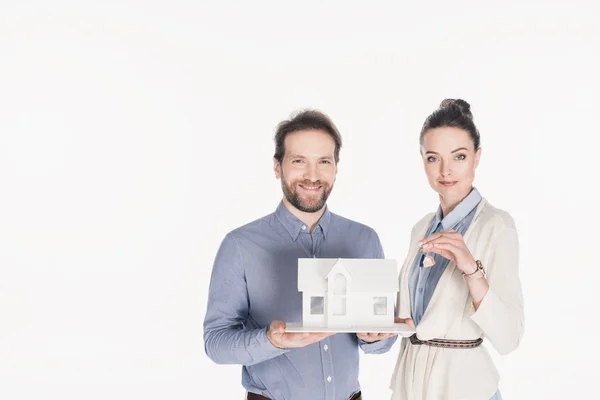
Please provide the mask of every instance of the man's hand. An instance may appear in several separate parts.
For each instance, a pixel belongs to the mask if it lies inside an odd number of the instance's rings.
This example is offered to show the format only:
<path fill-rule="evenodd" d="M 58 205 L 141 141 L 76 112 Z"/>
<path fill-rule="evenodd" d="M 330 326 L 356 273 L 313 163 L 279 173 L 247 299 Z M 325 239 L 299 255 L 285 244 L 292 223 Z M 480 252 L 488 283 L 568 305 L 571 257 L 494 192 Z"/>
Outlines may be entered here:
<path fill-rule="evenodd" d="M 357 333 L 357 337 L 364 341 L 364 342 L 371 343 L 391 337 L 397 335 L 397 333 Z M 410 318 L 403 319 L 395 317 L 394 320 L 395 323 L 403 323 L 408 325 L 414 328 L 414 321 Z"/>
<path fill-rule="evenodd" d="M 398 334 L 396 333 L 356 333 L 357 337 L 365 342 L 370 343 L 389 338 L 390 337 L 395 336 Z"/>
<path fill-rule="evenodd" d="M 278 320 L 276 320 L 271 322 L 269 329 L 267 331 L 267 339 L 276 347 L 284 349 L 287 348 L 300 348 L 317 342 L 327 337 L 334 335 L 336 332 L 327 332 L 317 333 L 309 332 L 295 333 L 285 332 L 285 322 Z"/>
<path fill-rule="evenodd" d="M 396 323 L 401 323 L 406 324 L 413 328 L 415 328 L 414 321 L 410 318 L 406 318 L 404 319 L 396 317 L 394 319 L 395 324 Z"/>

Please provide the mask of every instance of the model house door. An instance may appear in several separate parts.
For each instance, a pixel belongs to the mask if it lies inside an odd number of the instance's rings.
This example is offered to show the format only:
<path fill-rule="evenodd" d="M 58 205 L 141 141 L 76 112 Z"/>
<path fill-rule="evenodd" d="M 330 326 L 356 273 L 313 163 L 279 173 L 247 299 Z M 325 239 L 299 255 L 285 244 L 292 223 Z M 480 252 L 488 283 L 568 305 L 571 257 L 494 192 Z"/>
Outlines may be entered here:
<path fill-rule="evenodd" d="M 344 274 L 339 273 L 334 276 L 332 302 L 331 306 L 333 315 L 338 316 L 342 316 L 346 315 L 347 291 L 347 280 Z"/>

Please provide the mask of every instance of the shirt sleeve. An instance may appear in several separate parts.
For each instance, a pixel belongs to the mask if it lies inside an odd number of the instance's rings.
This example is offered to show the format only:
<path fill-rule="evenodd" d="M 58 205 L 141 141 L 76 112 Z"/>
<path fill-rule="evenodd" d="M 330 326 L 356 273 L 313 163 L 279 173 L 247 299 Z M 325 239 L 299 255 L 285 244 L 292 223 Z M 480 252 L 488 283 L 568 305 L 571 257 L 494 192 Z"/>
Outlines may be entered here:
<path fill-rule="evenodd" d="M 384 259 L 385 257 L 384 251 L 378 235 L 374 230 L 373 232 L 374 236 L 372 240 L 373 250 L 373 254 L 372 258 L 379 259 Z"/>
<path fill-rule="evenodd" d="M 215 362 L 219 364 L 233 364 L 252 365 L 278 356 L 290 350 L 280 349 L 272 345 L 266 335 L 267 328 L 259 329 L 245 329 L 243 325 L 248 317 L 249 309 L 248 295 L 240 248 L 234 236 L 230 233 L 225 238 L 221 244 L 214 262 L 210 284 L 206 316 L 204 322 L 204 341 L 206 354 Z"/>
<path fill-rule="evenodd" d="M 487 277 L 489 288 L 480 305 L 471 318 L 482 330 L 495 349 L 501 354 L 506 354 L 517 348 L 524 332 L 524 314 L 523 297 L 518 267 L 519 251 L 517 232 L 514 228 L 503 228 L 498 234 L 494 242 L 494 247 L 487 269 Z"/>

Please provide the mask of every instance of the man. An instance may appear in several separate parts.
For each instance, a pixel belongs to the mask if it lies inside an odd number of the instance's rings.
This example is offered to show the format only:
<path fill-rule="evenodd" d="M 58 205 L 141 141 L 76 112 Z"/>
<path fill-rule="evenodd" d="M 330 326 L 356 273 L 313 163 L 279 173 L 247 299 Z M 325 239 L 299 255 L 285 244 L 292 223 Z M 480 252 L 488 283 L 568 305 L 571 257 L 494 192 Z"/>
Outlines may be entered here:
<path fill-rule="evenodd" d="M 366 353 L 384 353 L 390 349 L 396 338 L 394 334 L 378 333 L 357 334 L 345 333 L 285 333 L 285 322 L 300 322 L 302 318 L 302 298 L 297 285 L 298 259 L 310 257 L 325 258 L 385 258 L 377 233 L 369 227 L 334 214 L 326 206 L 326 201 L 334 185 L 342 140 L 339 131 L 327 116 L 309 109 L 279 124 L 275 137 L 274 173 L 281 182 L 284 197 L 275 212 L 228 233 L 218 251 L 213 268 L 204 327 L 205 348 L 208 356 L 218 364 L 243 364 L 242 383 L 248 392 L 247 399 L 326 400 L 361 399 L 358 377 L 359 347 Z"/>

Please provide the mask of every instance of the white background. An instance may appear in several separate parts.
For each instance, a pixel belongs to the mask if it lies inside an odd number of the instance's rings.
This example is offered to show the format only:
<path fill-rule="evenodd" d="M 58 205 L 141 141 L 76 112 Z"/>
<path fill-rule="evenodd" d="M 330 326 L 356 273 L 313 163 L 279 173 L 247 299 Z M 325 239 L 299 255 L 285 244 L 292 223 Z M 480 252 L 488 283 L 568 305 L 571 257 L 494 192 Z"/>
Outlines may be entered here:
<path fill-rule="evenodd" d="M 597 397 L 597 296 L 598 284 L 597 225 L 598 148 L 600 39 L 598 3 L 505 1 L 488 6 L 450 2 L 419 6 L 389 2 L 357 6 L 342 2 L 284 2 L 116 1 L 0 1 L 0 399 L 241 399 L 240 366 L 216 366 L 204 354 L 202 332 L 211 266 L 220 241 L 228 231 L 273 211 L 282 195 L 272 172 L 273 135 L 276 124 L 298 108 L 317 107 L 329 114 L 342 132 L 344 143 L 337 182 L 329 203 L 332 211 L 373 226 L 379 234 L 388 258 L 404 259 L 410 228 L 425 213 L 436 209 L 437 198 L 427 185 L 418 152 L 418 135 L 423 119 L 447 96 L 469 100 L 482 136 L 483 155 L 475 184 L 492 204 L 510 212 L 518 225 L 521 247 L 521 272 L 526 304 L 526 332 L 519 350 L 497 360 L 504 399 Z M 397 344 L 387 355 L 361 357 L 361 382 L 367 399 L 388 399 L 388 382 L 397 353 Z"/>

